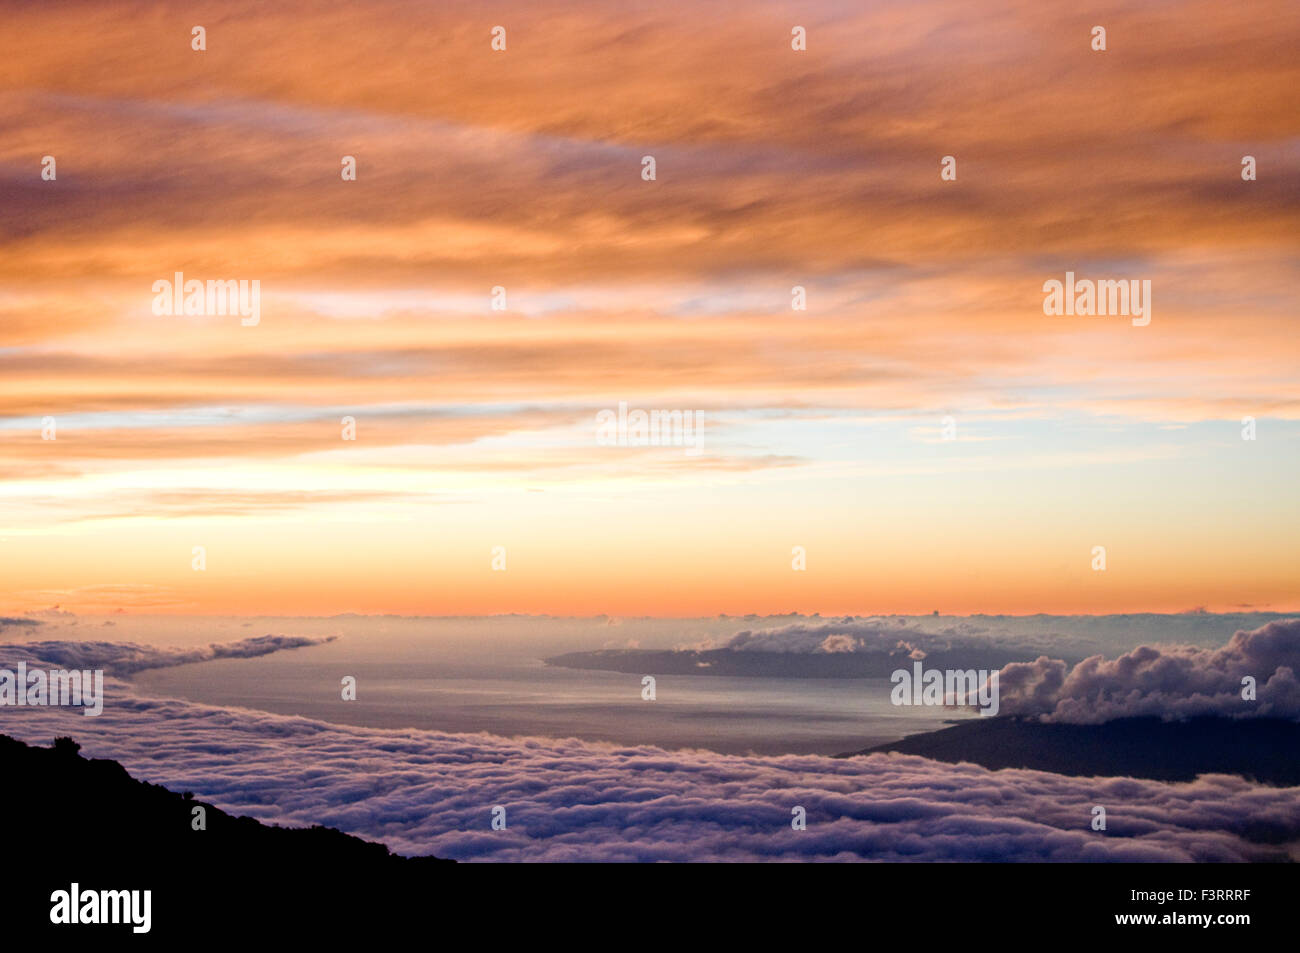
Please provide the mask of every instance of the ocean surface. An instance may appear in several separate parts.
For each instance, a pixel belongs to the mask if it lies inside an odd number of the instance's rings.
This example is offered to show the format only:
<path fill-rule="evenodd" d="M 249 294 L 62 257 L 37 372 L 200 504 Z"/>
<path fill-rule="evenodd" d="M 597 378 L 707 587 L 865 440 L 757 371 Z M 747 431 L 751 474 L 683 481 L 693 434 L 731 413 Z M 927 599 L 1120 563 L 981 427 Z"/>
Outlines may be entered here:
<path fill-rule="evenodd" d="M 543 655 L 601 646 L 609 639 L 591 640 L 590 625 L 571 622 L 527 623 L 531 639 L 512 638 L 516 624 L 498 619 L 410 623 L 392 622 L 360 638 L 340 636 L 337 641 L 252 659 L 220 660 L 142 672 L 133 679 L 144 693 L 370 727 L 432 729 L 453 732 L 486 732 L 507 737 L 534 736 L 756 754 L 837 754 L 939 727 L 948 719 L 971 717 L 955 710 L 892 706 L 888 679 L 825 680 L 696 676 L 658 676 L 654 701 L 643 700 L 640 675 L 556 667 L 543 663 Z M 347 674 L 357 679 L 357 699 L 348 703 L 341 699 L 341 679 Z M 292 634 L 330 634 L 299 625 Z"/>
<path fill-rule="evenodd" d="M 655 701 L 643 700 L 640 675 L 560 668 L 543 663 L 547 655 L 602 648 L 658 648 L 719 645 L 741 630 L 829 620 L 801 618 L 673 620 L 562 619 L 506 616 L 458 619 L 343 616 L 317 619 L 241 619 L 126 616 L 45 624 L 32 638 L 121 641 L 180 646 L 226 643 L 266 634 L 310 636 L 334 641 L 253 658 L 216 660 L 140 672 L 131 678 L 143 694 L 313 718 L 342 725 L 488 733 L 508 737 L 538 736 L 740 754 L 837 754 L 894 740 L 978 715 L 962 710 L 890 704 L 888 679 L 808 679 L 699 676 L 658 676 Z M 1094 650 L 1110 655 L 1146 640 L 1222 644 L 1235 628 L 1258 624 L 1265 613 L 1189 620 L 1189 616 L 896 618 L 898 626 L 938 631 L 954 624 L 1078 652 Z M 357 679 L 356 701 L 343 701 L 340 690 L 344 675 Z"/>

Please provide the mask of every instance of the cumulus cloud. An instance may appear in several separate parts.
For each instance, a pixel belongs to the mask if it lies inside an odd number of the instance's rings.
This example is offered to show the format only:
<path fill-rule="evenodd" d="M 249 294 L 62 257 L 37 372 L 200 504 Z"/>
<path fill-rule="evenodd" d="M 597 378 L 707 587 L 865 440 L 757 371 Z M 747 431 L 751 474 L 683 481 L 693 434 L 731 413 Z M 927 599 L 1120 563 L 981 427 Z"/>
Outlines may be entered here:
<path fill-rule="evenodd" d="M 1300 619 L 1271 621 L 1258 629 L 1237 631 L 1225 646 L 1214 649 L 1185 645 L 1163 646 L 1142 645 L 1111 660 L 1096 654 L 1069 668 L 1065 662 L 1043 656 L 1032 662 L 1008 664 L 1000 672 L 1001 709 L 1005 714 L 1037 715 L 1050 722 L 1097 723 L 1123 717 L 1152 716 L 1173 719 L 1202 715 L 1216 715 L 1236 718 L 1255 717 L 1300 718 Z M 1243 678 L 1255 679 L 1256 700 L 1243 700 Z"/>
<path fill-rule="evenodd" d="M 856 650 L 858 644 L 852 637 L 842 634 L 828 635 L 818 646 L 818 650 L 827 653 L 851 652 Z"/>
<path fill-rule="evenodd" d="M 19 653 L 31 664 L 32 659 L 39 659 L 53 667 L 72 669 L 103 669 L 107 674 L 127 675 L 146 670 L 226 658 L 254 658 L 282 650 L 303 647 L 333 641 L 335 637 L 291 636 L 270 634 L 229 643 L 216 643 L 196 648 L 168 648 L 126 642 L 120 643 L 101 641 L 34 641 L 0 646 L 0 658 L 14 655 L 13 662 L 17 662 Z"/>
<path fill-rule="evenodd" d="M 764 652 L 802 654 L 815 653 L 883 653 L 923 659 L 927 653 L 965 647 L 1023 649 L 1031 645 L 1046 646 L 1044 640 L 1022 637 L 1012 641 L 983 634 L 984 630 L 977 626 L 962 627 L 952 626 L 938 632 L 925 632 L 913 621 L 902 618 L 863 618 L 847 617 L 841 620 L 815 623 L 795 623 L 766 629 L 742 630 L 720 647 L 739 652 Z"/>
<path fill-rule="evenodd" d="M 797 654 L 830 651 L 827 644 L 834 646 L 835 652 L 892 651 L 898 640 L 899 632 L 906 630 L 906 620 L 864 619 L 846 618 L 838 621 L 819 623 L 796 623 L 765 629 L 747 629 L 739 632 L 720 647 L 732 651 L 793 653 Z"/>

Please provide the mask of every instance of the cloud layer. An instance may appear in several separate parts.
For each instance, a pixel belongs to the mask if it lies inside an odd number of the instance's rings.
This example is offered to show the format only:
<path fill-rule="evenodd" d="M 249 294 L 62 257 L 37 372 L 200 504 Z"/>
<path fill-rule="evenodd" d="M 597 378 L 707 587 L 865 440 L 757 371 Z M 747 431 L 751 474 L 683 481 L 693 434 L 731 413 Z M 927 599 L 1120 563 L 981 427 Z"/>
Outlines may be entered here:
<path fill-rule="evenodd" d="M 1039 715 L 1049 721 L 1095 723 L 1123 717 L 1146 716 L 1181 718 L 1207 714 L 1236 718 L 1259 717 L 1300 718 L 1300 618 L 1271 622 L 1253 631 L 1237 631 L 1224 647 L 1213 649 L 1189 646 L 1141 646 L 1114 659 L 1094 655 L 1071 668 L 1064 662 L 1042 657 L 1031 663 L 1012 663 L 1001 670 L 1001 709 L 1004 714 Z M 1242 698 L 1244 677 L 1255 681 L 1256 699 Z"/>
<path fill-rule="evenodd" d="M 125 642 L 89 641 L 34 641 L 11 645 L 0 645 L 0 658 L 37 658 L 53 667 L 72 669 L 101 669 L 107 674 L 126 676 L 147 670 L 220 659 L 253 658 L 280 651 L 334 641 L 333 637 L 316 637 L 268 634 L 228 643 L 215 643 L 199 648 L 169 648 Z"/>
<path fill-rule="evenodd" d="M 971 622 L 955 623 L 937 631 L 927 631 L 918 623 L 902 618 L 846 618 L 840 620 L 812 623 L 799 622 L 765 629 L 745 629 L 718 647 L 737 652 L 759 652 L 805 654 L 816 653 L 888 653 L 904 657 L 923 658 L 928 652 L 958 650 L 964 647 L 975 649 L 998 649 L 1023 653 L 1036 647 L 1045 649 L 1061 640 L 1027 634 L 1011 638 L 990 634 L 986 628 Z"/>
<path fill-rule="evenodd" d="M 817 757 L 758 758 L 535 738 L 370 729 L 138 696 L 127 683 L 112 679 L 103 716 L 91 720 L 56 709 L 0 709 L 0 730 L 30 742 L 46 743 L 57 734 L 73 733 L 87 755 L 116 758 L 136 776 L 194 793 L 233 812 L 285 824 L 325 824 L 385 842 L 403 854 L 434 853 L 463 860 L 537 861 L 844 860 L 962 861 L 1258 861 L 1287 859 L 1287 845 L 1300 841 L 1300 788 L 1265 788 L 1234 777 L 1208 775 L 1186 785 L 1118 778 L 1071 778 L 1040 772 L 941 764 L 914 756 L 882 755 L 840 760 Z M 64 649 L 62 659 L 104 657 L 109 652 L 96 643 Z M 1089 829 L 1095 805 L 1107 808 L 1107 831 Z M 506 807 L 508 829 L 491 831 L 492 807 Z M 807 831 L 790 829 L 794 807 L 807 810 Z"/>

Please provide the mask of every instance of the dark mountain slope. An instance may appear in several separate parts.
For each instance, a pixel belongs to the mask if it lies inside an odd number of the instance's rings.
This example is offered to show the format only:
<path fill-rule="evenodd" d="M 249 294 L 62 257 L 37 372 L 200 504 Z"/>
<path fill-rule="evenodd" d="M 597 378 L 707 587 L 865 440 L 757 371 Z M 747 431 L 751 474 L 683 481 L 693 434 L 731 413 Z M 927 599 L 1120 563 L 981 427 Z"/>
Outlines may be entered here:
<path fill-rule="evenodd" d="M 358 909 L 356 905 L 429 894 L 455 882 L 445 859 L 394 855 L 385 847 L 326 827 L 286 828 L 263 824 L 249 817 L 233 817 L 214 806 L 133 778 L 117 761 L 81 758 L 75 743 L 63 738 L 51 748 L 34 747 L 0 734 L 0 816 L 4 821 L 5 856 L 21 862 L 23 874 L 6 885 L 7 921 L 33 929 L 49 928 L 50 894 L 77 882 L 83 890 L 152 889 L 155 925 L 176 927 L 182 913 L 190 927 L 196 910 L 217 920 L 234 917 L 253 923 L 259 918 L 292 919 Z M 193 808 L 202 806 L 206 813 L 206 830 L 193 830 Z M 59 927 L 59 931 L 108 929 L 94 926 Z"/>
<path fill-rule="evenodd" d="M 1300 723 L 1269 719 L 1229 719 L 1206 717 L 1168 723 L 1156 718 L 1127 718 L 1096 725 L 1046 724 L 1010 717 L 971 720 L 957 725 L 841 756 L 845 757 L 892 751 L 918 755 L 945 762 L 967 761 L 990 768 L 1027 768 L 1078 776 L 1129 776 L 1167 781 L 1188 781 L 1207 773 L 1236 774 L 1268 784 L 1289 786 L 1300 785 Z"/>

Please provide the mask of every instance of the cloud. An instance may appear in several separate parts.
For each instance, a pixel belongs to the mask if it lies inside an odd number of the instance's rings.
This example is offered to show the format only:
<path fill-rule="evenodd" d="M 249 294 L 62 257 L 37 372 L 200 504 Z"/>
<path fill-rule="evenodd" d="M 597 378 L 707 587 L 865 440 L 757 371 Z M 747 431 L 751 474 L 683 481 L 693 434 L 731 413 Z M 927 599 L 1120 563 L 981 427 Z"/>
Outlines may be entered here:
<path fill-rule="evenodd" d="M 852 638 L 846 635 L 834 634 L 826 637 L 819 646 L 818 650 L 827 653 L 854 652 L 859 644 Z"/>
<path fill-rule="evenodd" d="M 1233 718 L 1260 717 L 1300 718 L 1300 619 L 1272 621 L 1252 631 L 1238 630 L 1224 647 L 1214 649 L 1191 646 L 1140 646 L 1110 661 L 1097 654 L 1069 668 L 1066 663 L 1043 656 L 1032 662 L 1009 664 L 1000 670 L 1001 711 L 1005 714 L 1040 715 L 1044 720 L 1075 723 L 1097 723 L 1123 717 L 1154 716 L 1171 719 L 1213 714 Z M 1242 679 L 1248 676 L 1256 680 L 1257 700 L 1244 700 Z"/>
<path fill-rule="evenodd" d="M 67 621 L 76 619 L 76 613 L 61 608 L 61 605 L 56 604 L 48 608 L 32 612 L 31 615 L 42 621 L 57 620 L 62 620 Z"/>
<path fill-rule="evenodd" d="M 993 770 L 896 754 L 843 759 L 808 756 L 766 758 L 554 739 L 367 728 L 144 696 L 130 682 L 108 678 L 104 714 L 92 720 L 60 708 L 4 708 L 2 731 L 29 742 L 47 744 L 57 735 L 73 734 L 87 756 L 118 759 L 135 776 L 207 799 L 229 812 L 287 825 L 323 824 L 383 842 L 401 853 L 502 861 L 885 860 L 894 861 L 1283 861 L 1300 837 L 1300 788 L 1268 788 L 1233 776 L 1209 775 L 1178 785 L 1130 778 L 1078 778 L 1025 770 Z M 51 664 L 111 666 L 118 673 L 206 658 L 247 657 L 318 640 L 268 636 L 187 652 L 105 643 L 22 643 L 20 648 Z M 1281 629 L 1267 627 L 1233 640 L 1260 660 L 1292 651 Z M 1089 829 L 1094 804 L 1107 807 L 1108 830 Z M 807 810 L 808 830 L 790 829 L 791 808 Z M 491 809 L 506 807 L 508 828 L 490 830 Z"/>
<path fill-rule="evenodd" d="M 108 674 L 124 676 L 147 670 L 220 659 L 237 658 L 253 658 L 284 650 L 332 642 L 336 637 L 291 636 L 268 634 L 231 643 L 216 643 L 193 649 L 171 648 L 101 641 L 40 641 L 6 644 L 0 644 L 0 653 L 13 656 L 20 652 L 31 667 L 34 658 L 56 667 L 72 669 L 102 669 Z"/>
<path fill-rule="evenodd" d="M 1040 772 L 941 764 L 915 756 L 883 755 L 841 760 L 808 756 L 764 758 L 536 738 L 369 729 L 241 710 L 138 697 L 119 682 L 112 685 L 103 716 L 90 720 L 53 709 L 7 709 L 4 731 L 37 744 L 71 732 L 88 756 L 117 758 L 135 775 L 210 800 L 226 810 L 281 824 L 321 823 L 386 843 L 399 852 L 495 861 L 889 860 L 904 861 L 1261 861 L 1286 859 L 1285 844 L 1300 839 L 1300 788 L 1265 788 L 1231 776 L 1206 776 L 1185 785 L 1138 780 L 1071 778 Z M 1108 831 L 1090 831 L 1091 807 L 1107 807 Z M 809 828 L 799 833 L 789 828 L 794 805 L 806 808 Z M 490 830 L 491 809 L 498 804 L 507 808 L 507 830 Z"/>
<path fill-rule="evenodd" d="M 43 624 L 40 620 L 31 618 L 19 617 L 0 617 L 0 634 L 10 628 L 34 628 Z"/>
<path fill-rule="evenodd" d="M 1087 30 L 1064 0 L 996 0 L 978 13 L 950 0 L 923 11 L 897 0 L 858 9 L 819 3 L 809 7 L 810 52 L 792 55 L 785 11 L 769 3 L 737 17 L 696 2 L 640 9 L 600 1 L 563 14 L 511 3 L 511 54 L 490 56 L 464 4 L 371 3 L 357 10 L 237 3 L 200 57 L 174 31 L 187 6 L 174 1 L 96 14 L 49 4 L 14 11 L 0 54 L 11 75 L 58 78 L 39 87 L 17 83 L 2 102 L 8 209 L 22 225 L 1 242 L 0 348 L 5 380 L 0 412 L 10 417 L 76 414 L 100 408 L 188 410 L 197 401 L 286 404 L 292 391 L 378 413 L 384 399 L 488 401 L 507 393 L 555 401 L 675 383 L 742 406 L 917 408 L 1008 399 L 1049 380 L 1055 402 L 1192 419 L 1273 412 L 1294 419 L 1291 301 L 1296 213 L 1292 110 L 1294 4 L 1257 0 L 1229 12 L 1210 0 L 1125 12 L 1126 28 L 1145 37 L 1142 59 L 1087 54 Z M 1177 320 L 1131 356 L 1104 333 L 1078 334 L 1035 320 L 1043 277 L 1100 257 L 1189 293 L 1160 299 Z M 210 324 L 149 318 L 150 282 L 182 268 L 192 275 L 264 278 L 268 316 L 255 337 L 215 334 Z M 188 435 L 101 434 L 60 448 L 122 465 L 188 454 L 292 456 L 312 439 L 299 428 L 240 428 L 211 421 Z M 0 477 L 20 481 L 52 463 L 37 444 L 7 448 Z M 445 83 L 418 83 L 428 53 L 412 36 L 438 37 Z M 807 282 L 819 321 L 789 321 L 789 287 Z M 660 156 L 661 180 L 650 203 L 636 173 L 647 149 Z M 485 288 L 509 285 L 513 311 L 484 322 Z M 1245 189 L 1231 165 L 1248 148 L 1268 173 Z M 960 183 L 941 184 L 937 159 L 962 145 Z M 359 181 L 340 183 L 338 155 L 359 152 Z M 58 182 L 42 181 L 33 162 L 48 151 L 59 158 Z M 1180 25 L 1195 21 L 1223 40 L 1206 46 Z M 1253 316 L 1225 341 L 1222 320 L 1245 311 Z M 1099 207 L 1125 209 L 1123 229 L 1095 213 Z M 1214 396 L 1177 384 L 1214 376 Z M 546 325 L 530 328 L 530 307 L 548 314 Z M 1157 357 L 1175 378 L 1145 373 Z M 310 50 L 299 39 L 304 17 L 312 23 Z M 1077 360 L 1061 361 L 1060 333 Z"/>
<path fill-rule="evenodd" d="M 906 631 L 906 620 L 846 619 L 841 621 L 814 624 L 794 623 L 767 629 L 741 630 L 720 647 L 737 652 L 811 653 L 828 651 L 827 641 L 839 652 L 892 651 L 896 646 L 900 632 Z"/>
<path fill-rule="evenodd" d="M 939 632 L 925 632 L 913 621 L 901 618 L 846 618 L 841 620 L 819 623 L 796 623 L 765 629 L 740 631 L 720 647 L 736 652 L 758 652 L 804 654 L 817 653 L 883 653 L 916 659 L 924 658 L 929 652 L 969 648 L 989 649 L 993 648 L 1024 651 L 1031 646 L 1047 647 L 1051 641 L 1032 635 L 1023 635 L 1012 638 L 986 635 L 980 626 L 950 626 Z"/>

